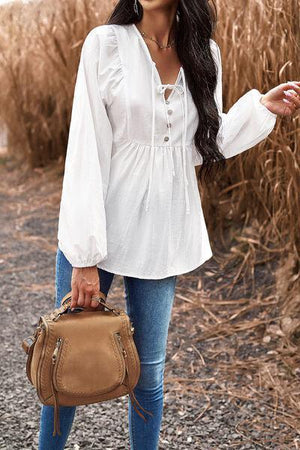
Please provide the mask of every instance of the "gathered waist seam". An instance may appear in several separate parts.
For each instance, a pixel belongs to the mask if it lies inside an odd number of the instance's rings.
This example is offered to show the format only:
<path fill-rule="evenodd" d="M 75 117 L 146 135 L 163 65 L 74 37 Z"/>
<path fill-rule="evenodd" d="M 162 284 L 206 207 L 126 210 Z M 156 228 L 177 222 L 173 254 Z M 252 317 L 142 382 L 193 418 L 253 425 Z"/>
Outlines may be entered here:
<path fill-rule="evenodd" d="M 147 148 L 151 149 L 152 147 L 152 145 L 136 141 L 132 141 L 126 142 L 127 141 L 123 141 L 119 142 L 115 142 L 114 144 L 116 145 L 120 144 L 122 145 L 126 144 L 129 145 L 133 145 L 136 147 L 142 147 L 143 149 Z M 154 145 L 153 147 L 154 149 L 159 148 L 164 148 L 173 149 L 177 148 L 181 149 L 183 147 L 182 144 L 178 144 L 180 145 Z M 193 142 L 186 144 L 186 147 L 193 147 Z"/>

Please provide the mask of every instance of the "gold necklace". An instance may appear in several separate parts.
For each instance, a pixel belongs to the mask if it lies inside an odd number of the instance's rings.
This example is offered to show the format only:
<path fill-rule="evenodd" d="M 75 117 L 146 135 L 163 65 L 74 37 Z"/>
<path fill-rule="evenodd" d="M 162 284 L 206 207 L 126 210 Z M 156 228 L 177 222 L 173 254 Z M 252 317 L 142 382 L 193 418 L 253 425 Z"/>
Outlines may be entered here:
<path fill-rule="evenodd" d="M 144 31 L 140 30 L 141 33 L 143 37 L 144 37 L 153 41 L 158 45 L 160 49 L 164 49 L 174 47 L 175 43 L 175 39 L 173 39 L 171 43 L 170 43 L 165 46 L 160 45 L 160 43 L 153 38 L 152 38 L 145 33 Z"/>

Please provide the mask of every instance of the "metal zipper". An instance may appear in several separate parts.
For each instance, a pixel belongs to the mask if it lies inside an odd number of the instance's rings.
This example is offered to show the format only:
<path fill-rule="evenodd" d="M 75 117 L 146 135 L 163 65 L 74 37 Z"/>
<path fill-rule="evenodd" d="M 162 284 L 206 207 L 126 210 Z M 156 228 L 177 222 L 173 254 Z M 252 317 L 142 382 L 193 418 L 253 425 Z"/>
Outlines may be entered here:
<path fill-rule="evenodd" d="M 41 368 L 43 365 L 45 355 L 46 351 L 46 346 L 48 342 L 49 336 L 49 329 L 47 321 L 45 317 L 41 316 L 39 325 L 42 330 L 44 330 L 44 337 L 41 354 L 38 362 L 37 375 L 37 381 L 36 379 L 37 385 L 37 393 L 40 400 L 43 404 L 43 400 L 41 392 L 42 391 L 41 384 Z"/>
<path fill-rule="evenodd" d="M 56 342 L 56 345 L 54 351 L 52 355 L 52 364 L 56 364 L 57 359 L 59 350 L 62 342 L 62 338 L 60 337 L 59 337 Z"/>
<path fill-rule="evenodd" d="M 54 384 L 54 380 L 55 370 L 57 370 L 57 366 L 55 366 L 58 358 L 58 354 L 63 340 L 60 336 L 56 341 L 56 345 L 54 350 L 52 356 L 51 375 L 50 373 L 51 381 L 51 387 L 54 400 L 54 424 L 53 437 L 57 434 L 61 435 L 59 420 L 59 412 L 58 393 Z"/>
<path fill-rule="evenodd" d="M 114 333 L 118 336 L 117 337 L 122 353 L 125 359 L 127 357 L 127 353 L 124 347 L 121 336 L 119 332 Z"/>
<path fill-rule="evenodd" d="M 133 325 L 133 323 L 134 322 L 130 321 L 130 329 L 132 336 L 134 333 L 135 329 Z"/>

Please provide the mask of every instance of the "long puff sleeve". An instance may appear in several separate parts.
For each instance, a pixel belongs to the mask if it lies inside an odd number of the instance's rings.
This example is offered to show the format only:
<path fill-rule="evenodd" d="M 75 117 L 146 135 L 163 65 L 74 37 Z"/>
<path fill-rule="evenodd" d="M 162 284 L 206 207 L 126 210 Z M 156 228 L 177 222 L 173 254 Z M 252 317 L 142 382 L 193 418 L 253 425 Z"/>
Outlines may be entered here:
<path fill-rule="evenodd" d="M 223 113 L 222 90 L 222 63 L 220 49 L 215 41 L 211 40 L 213 54 L 216 59 L 218 70 L 218 80 L 215 92 L 215 99 L 218 107 L 220 118 L 220 127 L 217 139 L 218 145 L 225 158 L 230 158 L 254 146 L 266 138 L 271 132 L 275 126 L 277 115 L 273 113 L 259 101 L 262 95 L 257 89 L 252 89 L 247 92 L 237 100 L 227 113 Z"/>
<path fill-rule="evenodd" d="M 108 184 L 112 144 L 112 129 L 100 91 L 99 86 L 98 72 L 101 54 L 101 37 L 95 27 L 86 37 L 82 47 L 75 85 L 64 172 L 58 224 L 58 245 L 73 267 L 85 267 L 94 265 L 107 258 L 105 200 Z"/>

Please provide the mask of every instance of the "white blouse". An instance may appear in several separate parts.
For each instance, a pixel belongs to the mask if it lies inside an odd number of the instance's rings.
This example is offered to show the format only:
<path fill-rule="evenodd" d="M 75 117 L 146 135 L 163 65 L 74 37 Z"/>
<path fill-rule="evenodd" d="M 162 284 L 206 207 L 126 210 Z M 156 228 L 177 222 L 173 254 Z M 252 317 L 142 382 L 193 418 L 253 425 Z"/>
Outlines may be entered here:
<path fill-rule="evenodd" d="M 198 154 L 193 140 L 198 121 L 198 113 L 187 85 L 183 66 L 179 71 L 175 84 L 167 85 L 163 83 L 146 43 L 135 24 L 121 25 L 104 24 L 96 27 L 89 32 L 83 44 L 76 80 L 66 156 L 58 225 L 58 245 L 73 267 L 97 266 L 105 270 L 116 274 L 149 279 L 157 279 L 188 272 L 198 267 L 212 256 L 212 252 L 202 209 L 195 167 L 202 163 L 202 157 Z M 211 39 L 211 47 L 218 66 L 218 81 L 215 97 L 218 106 L 221 126 L 217 139 L 220 150 L 227 159 L 254 146 L 267 137 L 274 127 L 277 115 L 271 112 L 259 101 L 262 95 L 258 90 L 253 89 L 244 94 L 225 114 L 222 108 L 222 73 L 220 49 L 215 41 Z M 163 94 L 166 88 L 172 89 L 167 102 Z"/>

